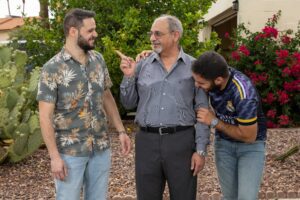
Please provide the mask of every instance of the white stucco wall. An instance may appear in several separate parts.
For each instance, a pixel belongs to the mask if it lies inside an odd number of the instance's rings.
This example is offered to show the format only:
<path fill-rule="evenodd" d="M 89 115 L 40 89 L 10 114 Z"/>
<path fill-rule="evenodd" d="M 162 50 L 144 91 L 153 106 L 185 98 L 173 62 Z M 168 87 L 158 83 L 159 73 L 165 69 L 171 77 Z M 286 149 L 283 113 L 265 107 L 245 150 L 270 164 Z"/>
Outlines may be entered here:
<path fill-rule="evenodd" d="M 261 31 L 261 30 L 268 18 L 272 17 L 275 14 L 280 10 L 282 11 L 277 26 L 276 26 L 280 31 L 289 29 L 296 30 L 300 20 L 300 16 L 299 12 L 300 8 L 300 0 L 243 0 L 239 0 L 238 23 L 244 23 L 246 24 L 251 23 L 247 27 L 252 31 Z"/>
<path fill-rule="evenodd" d="M 270 18 L 280 10 L 282 11 L 281 16 L 276 27 L 280 30 L 279 31 L 290 29 L 296 31 L 298 24 L 300 20 L 300 13 L 299 15 L 300 7 L 300 0 L 239 0 L 239 9 L 237 13 L 237 23 L 245 23 L 248 29 L 253 32 L 257 31 L 261 31 L 265 24 L 268 18 Z M 204 20 L 208 22 L 209 26 L 213 25 L 219 21 L 235 13 L 232 9 L 232 4 L 233 0 L 219 0 L 213 3 L 207 14 L 204 16 Z M 209 35 L 208 31 L 199 31 L 199 38 L 202 42 L 204 37 L 208 39 Z"/>

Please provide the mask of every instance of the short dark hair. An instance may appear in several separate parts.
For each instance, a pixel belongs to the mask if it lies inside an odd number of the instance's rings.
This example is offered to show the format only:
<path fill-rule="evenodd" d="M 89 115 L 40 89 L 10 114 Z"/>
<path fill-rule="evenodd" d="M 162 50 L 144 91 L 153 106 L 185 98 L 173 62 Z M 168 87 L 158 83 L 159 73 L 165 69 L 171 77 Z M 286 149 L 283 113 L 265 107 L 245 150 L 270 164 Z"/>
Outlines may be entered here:
<path fill-rule="evenodd" d="M 70 10 L 66 15 L 64 19 L 64 28 L 63 26 L 65 36 L 68 36 L 70 28 L 72 27 L 76 27 L 77 29 L 81 28 L 83 24 L 83 20 L 87 18 L 92 18 L 95 16 L 95 12 L 87 10 L 79 9 L 80 8 L 77 8 Z"/>
<path fill-rule="evenodd" d="M 228 65 L 224 57 L 216 52 L 212 51 L 207 51 L 199 56 L 198 59 L 193 62 L 192 67 L 192 72 L 199 75 L 205 79 L 210 80 L 214 80 L 218 77 L 222 77 L 225 78 L 229 76 Z"/>

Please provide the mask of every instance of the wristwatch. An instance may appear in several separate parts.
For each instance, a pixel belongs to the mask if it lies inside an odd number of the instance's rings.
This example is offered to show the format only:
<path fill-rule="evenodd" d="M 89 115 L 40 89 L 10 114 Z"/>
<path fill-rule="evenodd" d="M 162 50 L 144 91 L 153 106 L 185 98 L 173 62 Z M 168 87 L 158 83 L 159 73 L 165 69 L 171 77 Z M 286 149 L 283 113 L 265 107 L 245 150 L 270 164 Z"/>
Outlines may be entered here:
<path fill-rule="evenodd" d="M 219 119 L 217 118 L 213 118 L 215 119 L 212 119 L 210 126 L 211 128 L 215 128 L 218 123 L 219 123 Z"/>
<path fill-rule="evenodd" d="M 197 154 L 204 157 L 208 154 L 204 151 L 198 151 L 197 149 Z"/>

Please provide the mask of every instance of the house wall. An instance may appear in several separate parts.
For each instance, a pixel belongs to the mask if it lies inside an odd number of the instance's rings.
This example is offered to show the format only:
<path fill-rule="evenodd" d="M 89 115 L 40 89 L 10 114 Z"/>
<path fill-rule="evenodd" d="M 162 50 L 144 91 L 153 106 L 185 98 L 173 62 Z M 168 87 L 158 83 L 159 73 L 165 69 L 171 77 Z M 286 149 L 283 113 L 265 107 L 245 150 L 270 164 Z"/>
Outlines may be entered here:
<path fill-rule="evenodd" d="M 280 10 L 282 11 L 277 26 L 278 30 L 281 31 L 289 29 L 296 31 L 300 18 L 299 12 L 300 6 L 300 0 L 243 0 L 239 0 L 239 5 L 238 18 L 237 16 L 238 23 L 245 23 L 249 29 L 253 32 L 257 31 L 261 31 L 266 21 Z"/>
<path fill-rule="evenodd" d="M 206 15 L 204 15 L 204 21 L 208 22 L 208 26 L 199 32 L 199 40 L 202 41 L 209 38 L 212 26 L 216 25 L 216 23 L 222 23 L 222 19 L 230 18 L 232 15 L 237 15 L 237 24 L 244 23 L 248 29 L 252 32 L 261 31 L 269 17 L 270 18 L 280 10 L 282 11 L 281 16 L 276 27 L 277 27 L 279 31 L 290 29 L 297 31 L 297 27 L 300 20 L 300 15 L 298 14 L 300 7 L 300 0 L 239 0 L 239 8 L 238 12 L 232 11 L 232 4 L 233 0 L 218 0 L 215 4 L 214 2 Z"/>
<path fill-rule="evenodd" d="M 0 31 L 0 42 L 9 40 L 9 31 Z"/>

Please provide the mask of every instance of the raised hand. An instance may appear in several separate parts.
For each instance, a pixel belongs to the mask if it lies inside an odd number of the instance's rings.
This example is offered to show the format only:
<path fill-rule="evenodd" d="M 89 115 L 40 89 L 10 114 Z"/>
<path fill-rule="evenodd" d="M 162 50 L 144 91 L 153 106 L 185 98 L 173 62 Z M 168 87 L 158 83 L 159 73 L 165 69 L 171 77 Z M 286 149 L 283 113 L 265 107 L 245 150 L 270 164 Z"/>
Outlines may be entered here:
<path fill-rule="evenodd" d="M 125 76 L 130 77 L 134 76 L 135 73 L 136 63 L 132 58 L 125 55 L 121 52 L 119 50 L 115 50 L 115 52 L 119 55 L 121 59 L 120 68 L 124 75 Z"/>

